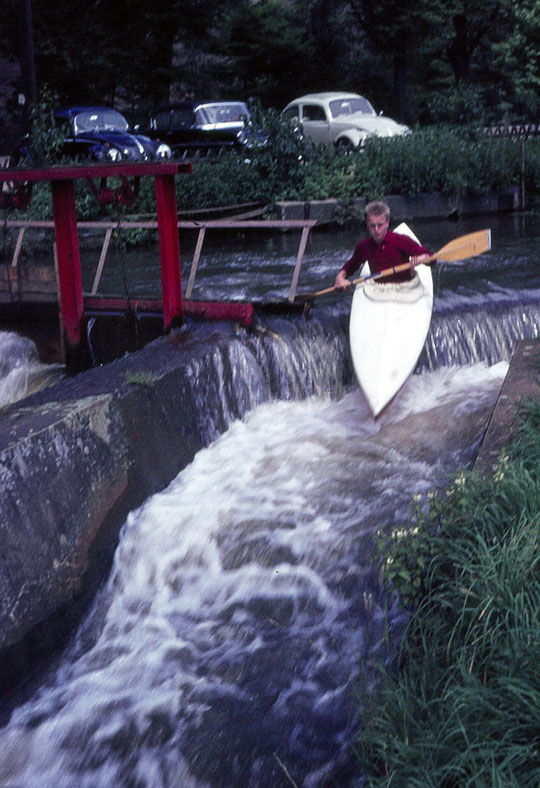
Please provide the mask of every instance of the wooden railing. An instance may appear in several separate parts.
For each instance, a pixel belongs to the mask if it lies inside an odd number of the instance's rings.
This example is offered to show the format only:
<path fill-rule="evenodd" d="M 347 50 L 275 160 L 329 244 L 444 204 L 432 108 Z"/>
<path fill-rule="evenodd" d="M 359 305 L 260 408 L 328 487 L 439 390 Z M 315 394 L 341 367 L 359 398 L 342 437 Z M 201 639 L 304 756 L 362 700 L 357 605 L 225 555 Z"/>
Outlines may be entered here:
<path fill-rule="evenodd" d="M 540 123 L 520 123 L 518 124 L 499 124 L 484 128 L 485 133 L 491 136 L 502 137 L 509 137 L 515 139 L 526 139 L 540 135 Z"/>
<path fill-rule="evenodd" d="M 178 220 L 178 230 L 198 230 L 198 235 L 184 298 L 190 299 L 194 286 L 207 230 L 254 230 L 258 229 L 301 230 L 301 234 L 288 297 L 288 302 L 293 302 L 296 294 L 299 275 L 310 231 L 318 220 L 267 220 L 243 218 L 238 216 L 228 219 L 221 219 L 197 221 Z M 158 223 L 154 219 L 145 221 L 128 221 L 112 222 L 108 221 L 90 222 L 80 221 L 77 226 L 81 229 L 104 230 L 104 238 L 90 294 L 95 295 L 98 290 L 112 236 L 113 230 L 148 229 L 157 229 Z M 7 228 L 18 229 L 17 238 L 9 267 L 14 270 L 18 265 L 26 230 L 30 228 L 42 229 L 47 228 L 54 229 L 54 221 L 9 220 L 5 222 Z"/>

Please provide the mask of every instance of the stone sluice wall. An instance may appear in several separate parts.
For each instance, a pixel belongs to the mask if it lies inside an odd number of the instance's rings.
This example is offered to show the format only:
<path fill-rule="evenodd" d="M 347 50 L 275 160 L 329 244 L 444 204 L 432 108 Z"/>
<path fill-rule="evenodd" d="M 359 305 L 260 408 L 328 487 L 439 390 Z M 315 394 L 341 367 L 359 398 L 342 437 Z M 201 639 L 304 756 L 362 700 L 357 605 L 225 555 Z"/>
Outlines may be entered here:
<path fill-rule="evenodd" d="M 212 431 L 223 431 L 228 420 L 242 415 L 241 410 L 224 413 L 216 403 L 217 390 L 212 355 L 226 356 L 225 348 L 232 342 L 229 326 L 219 334 L 204 330 L 191 337 L 183 333 L 179 340 L 189 352 L 179 352 L 168 338 L 158 340 L 139 352 L 81 374 L 13 405 L 0 419 L 0 694 L 4 694 L 61 644 L 76 624 L 109 570 L 121 525 L 130 511 L 168 483 L 212 437 L 194 416 L 199 403 L 194 398 L 208 401 Z"/>
<path fill-rule="evenodd" d="M 333 390 L 338 397 L 352 375 L 347 339 L 339 317 L 305 320 L 301 315 L 266 318 L 249 330 L 230 322 L 189 321 L 184 327 L 147 345 L 144 349 L 62 381 L 15 404 L 0 416 L 0 695 L 5 694 L 66 641 L 109 571 L 121 528 L 129 512 L 164 487 L 191 461 L 197 452 L 221 435 L 231 423 L 261 402 L 278 398 L 296 399 Z M 320 350 L 326 362 L 322 366 L 313 346 Z"/>
<path fill-rule="evenodd" d="M 518 423 L 516 417 L 521 403 L 528 398 L 538 398 L 540 394 L 540 340 L 519 340 L 515 349 L 510 366 L 502 386 L 490 420 L 476 458 L 475 468 L 485 473 L 490 473 L 496 461 L 500 451 L 512 436 Z"/>

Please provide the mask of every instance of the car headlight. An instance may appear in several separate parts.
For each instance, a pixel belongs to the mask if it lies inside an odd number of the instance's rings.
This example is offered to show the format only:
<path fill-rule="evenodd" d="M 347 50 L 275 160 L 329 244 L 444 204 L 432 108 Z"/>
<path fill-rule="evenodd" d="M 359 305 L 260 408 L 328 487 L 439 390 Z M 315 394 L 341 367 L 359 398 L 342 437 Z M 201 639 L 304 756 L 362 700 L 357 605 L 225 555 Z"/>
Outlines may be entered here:
<path fill-rule="evenodd" d="M 237 133 L 236 138 L 237 136 L 237 140 L 242 144 L 245 144 L 247 140 L 247 136 L 245 131 L 244 129 L 240 129 Z"/>
<path fill-rule="evenodd" d="M 172 154 L 171 148 L 165 143 L 161 143 L 157 146 L 156 153 L 157 158 L 170 158 Z"/>
<path fill-rule="evenodd" d="M 122 155 L 120 151 L 117 149 L 112 147 L 107 150 L 106 157 L 111 161 L 116 162 L 121 160 L 122 159 Z"/>

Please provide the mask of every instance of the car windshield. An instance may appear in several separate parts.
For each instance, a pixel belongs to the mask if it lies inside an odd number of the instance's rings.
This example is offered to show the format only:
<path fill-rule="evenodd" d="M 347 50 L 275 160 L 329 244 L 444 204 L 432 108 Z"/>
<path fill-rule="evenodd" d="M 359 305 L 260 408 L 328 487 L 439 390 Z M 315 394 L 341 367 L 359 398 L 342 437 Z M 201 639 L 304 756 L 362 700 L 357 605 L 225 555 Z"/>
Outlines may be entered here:
<path fill-rule="evenodd" d="M 202 107 L 208 123 L 221 123 L 240 122 L 245 119 L 249 119 L 249 112 L 247 106 L 242 102 L 234 102 L 225 104 L 209 104 Z"/>
<path fill-rule="evenodd" d="M 338 99 L 328 102 L 333 119 L 343 115 L 350 115 L 356 113 L 367 114 L 372 115 L 376 114 L 374 108 L 367 99 L 361 96 L 356 97 L 350 97 L 342 99 Z"/>
<path fill-rule="evenodd" d="M 124 117 L 116 110 L 108 110 L 85 111 L 78 113 L 74 119 L 74 130 L 76 134 L 92 131 L 127 131 L 129 126 Z"/>

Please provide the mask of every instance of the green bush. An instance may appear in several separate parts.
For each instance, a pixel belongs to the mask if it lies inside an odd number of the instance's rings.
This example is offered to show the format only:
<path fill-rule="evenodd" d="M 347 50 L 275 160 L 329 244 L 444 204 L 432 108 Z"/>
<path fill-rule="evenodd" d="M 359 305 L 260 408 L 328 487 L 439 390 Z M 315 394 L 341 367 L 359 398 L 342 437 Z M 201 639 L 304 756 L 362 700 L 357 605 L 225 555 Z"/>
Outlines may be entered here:
<path fill-rule="evenodd" d="M 369 163 L 369 169 L 376 171 L 384 193 L 414 195 L 422 192 L 439 191 L 443 192 L 462 193 L 466 190 L 479 194 L 494 189 L 519 183 L 521 164 L 521 151 L 519 145 L 509 139 L 470 134 L 452 129 L 440 128 L 418 131 L 405 137 L 388 139 L 376 138 L 370 141 L 366 148 L 365 154 Z"/>
<path fill-rule="evenodd" d="M 523 413 L 523 421 L 515 442 L 501 455 L 490 479 L 475 472 L 459 474 L 444 495 L 432 495 L 425 505 L 416 500 L 412 524 L 387 537 L 380 536 L 384 576 L 400 594 L 404 603 L 413 611 L 401 652 L 401 667 L 396 675 L 385 674 L 381 689 L 364 714 L 366 723 L 358 738 L 369 786 L 506 786 L 536 786 L 540 784 L 540 683 L 538 669 L 540 650 L 540 402 L 530 402 Z"/>
<path fill-rule="evenodd" d="M 230 153 L 216 161 L 194 160 L 192 174 L 177 176 L 177 200 L 179 209 L 183 210 L 240 204 L 246 202 L 259 201 L 266 202 L 267 194 L 257 172 L 250 161 Z"/>
<path fill-rule="evenodd" d="M 344 155 L 327 146 L 321 146 L 313 151 L 306 150 L 298 141 L 291 140 L 280 149 L 277 142 L 280 138 L 277 132 L 273 143 L 254 150 L 248 161 L 232 156 L 223 158 L 215 163 L 195 162 L 193 175 L 178 179 L 179 204 L 184 208 L 231 204 L 235 202 L 260 201 L 270 204 L 277 200 L 337 199 L 346 201 L 362 197 L 376 199 L 388 194 L 401 194 L 411 196 L 424 192 L 438 191 L 457 194 L 468 192 L 478 194 L 521 183 L 522 151 L 520 142 L 505 138 L 497 138 L 446 128 L 415 131 L 404 137 L 371 139 L 362 152 Z M 525 142 L 525 180 L 529 199 L 537 199 L 540 180 L 540 140 L 532 139 Z"/>
<path fill-rule="evenodd" d="M 22 142 L 23 162 L 26 166 L 45 166 L 54 164 L 61 161 L 62 154 L 63 138 L 65 130 L 57 126 L 54 115 L 54 100 L 51 92 L 46 86 L 41 92 L 40 97 L 31 111 L 29 122 L 29 129 Z"/>

